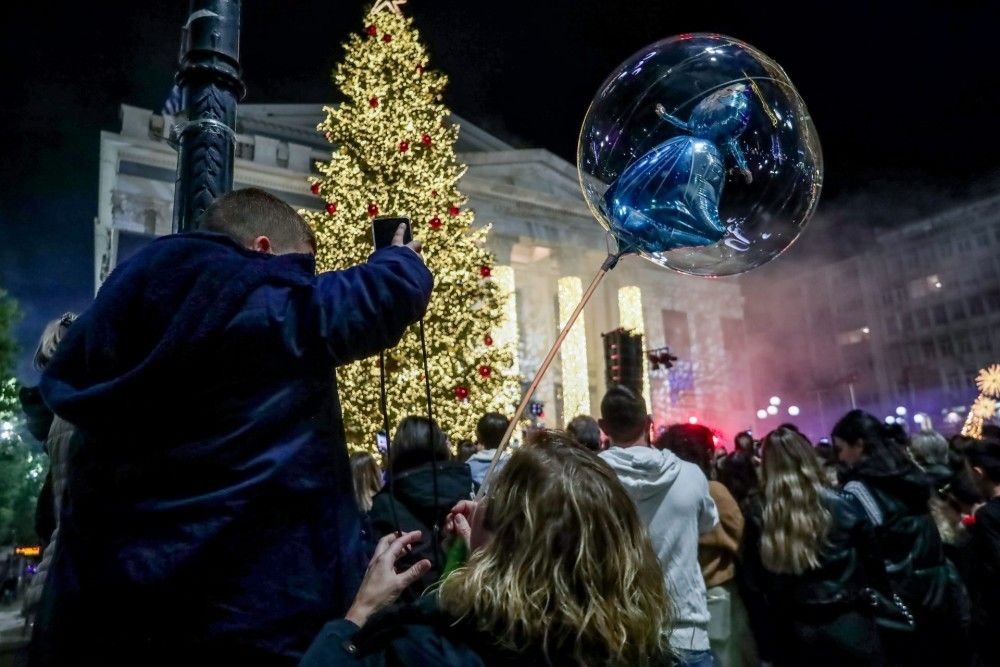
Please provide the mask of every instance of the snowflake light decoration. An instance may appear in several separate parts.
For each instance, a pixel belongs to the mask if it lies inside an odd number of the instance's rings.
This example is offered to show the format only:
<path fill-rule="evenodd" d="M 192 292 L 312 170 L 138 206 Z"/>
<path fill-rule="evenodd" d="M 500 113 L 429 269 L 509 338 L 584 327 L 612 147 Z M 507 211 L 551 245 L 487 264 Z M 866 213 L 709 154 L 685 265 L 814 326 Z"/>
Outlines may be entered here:
<path fill-rule="evenodd" d="M 989 420 L 996 414 L 997 402 L 989 397 L 981 395 L 976 399 L 971 408 L 972 413 L 977 417 L 984 420 Z"/>
<path fill-rule="evenodd" d="M 976 384 L 980 392 L 994 398 L 1000 398 L 1000 364 L 994 364 L 981 370 L 976 378 Z"/>

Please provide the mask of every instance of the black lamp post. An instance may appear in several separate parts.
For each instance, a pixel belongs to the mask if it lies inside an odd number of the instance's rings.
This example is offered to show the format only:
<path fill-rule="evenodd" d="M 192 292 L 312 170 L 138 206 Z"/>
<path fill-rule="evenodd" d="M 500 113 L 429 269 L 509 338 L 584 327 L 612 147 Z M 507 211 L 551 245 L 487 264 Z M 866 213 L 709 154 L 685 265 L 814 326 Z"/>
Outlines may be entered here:
<path fill-rule="evenodd" d="M 245 95 L 245 86 L 240 76 L 239 54 L 240 0 L 191 0 L 188 20 L 183 28 L 179 68 L 175 79 L 181 91 L 186 117 L 175 126 L 173 139 L 179 151 L 175 191 L 173 227 L 175 231 L 191 231 L 197 228 L 204 210 L 218 197 L 232 189 L 235 142 L 235 123 L 237 102 Z"/>

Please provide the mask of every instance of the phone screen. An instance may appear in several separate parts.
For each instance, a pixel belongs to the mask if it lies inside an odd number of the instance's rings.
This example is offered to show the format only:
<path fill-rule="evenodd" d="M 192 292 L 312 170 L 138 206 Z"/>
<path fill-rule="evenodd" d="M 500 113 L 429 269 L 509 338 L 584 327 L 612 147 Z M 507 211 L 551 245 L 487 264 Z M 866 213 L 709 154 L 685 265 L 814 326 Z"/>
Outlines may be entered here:
<path fill-rule="evenodd" d="M 372 229 L 374 246 L 376 250 L 389 246 L 396 231 L 400 224 L 406 224 L 403 242 L 408 244 L 412 239 L 411 228 L 409 219 L 404 217 L 383 217 L 374 219 L 372 223 Z"/>
<path fill-rule="evenodd" d="M 385 454 L 388 449 L 388 439 L 385 433 L 380 431 L 376 435 L 377 448 L 380 453 Z"/>

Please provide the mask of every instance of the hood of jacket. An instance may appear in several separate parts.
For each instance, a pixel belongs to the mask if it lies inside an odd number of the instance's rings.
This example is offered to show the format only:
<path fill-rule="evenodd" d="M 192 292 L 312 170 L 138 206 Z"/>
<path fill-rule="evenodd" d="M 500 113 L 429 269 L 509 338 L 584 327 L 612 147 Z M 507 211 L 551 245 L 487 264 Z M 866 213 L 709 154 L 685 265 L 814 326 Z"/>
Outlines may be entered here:
<path fill-rule="evenodd" d="M 668 450 L 659 450 L 644 446 L 634 446 L 626 448 L 613 447 L 599 454 L 614 470 L 628 493 L 637 502 L 665 492 L 670 488 L 681 472 L 681 460 Z"/>
<path fill-rule="evenodd" d="M 465 463 L 457 461 L 444 461 L 437 464 L 437 488 L 435 493 L 434 474 L 430 463 L 402 472 L 393 480 L 392 493 L 395 499 L 415 512 L 435 510 L 439 513 L 450 511 L 458 500 L 469 498 L 473 488 L 473 483 L 469 468 Z M 389 494 L 388 485 L 381 493 Z"/>
<path fill-rule="evenodd" d="M 914 463 L 887 469 L 874 463 L 869 459 L 864 459 L 846 471 L 845 482 L 856 478 L 875 490 L 879 491 L 905 506 L 909 513 L 923 514 L 927 512 L 927 506 L 932 490 L 932 478 Z"/>

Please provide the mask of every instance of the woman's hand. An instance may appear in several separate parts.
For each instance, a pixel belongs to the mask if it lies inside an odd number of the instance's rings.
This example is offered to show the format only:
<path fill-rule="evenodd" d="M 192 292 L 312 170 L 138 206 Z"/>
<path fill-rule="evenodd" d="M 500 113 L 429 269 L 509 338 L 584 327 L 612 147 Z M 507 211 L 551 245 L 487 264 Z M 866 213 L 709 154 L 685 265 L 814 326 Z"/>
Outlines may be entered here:
<path fill-rule="evenodd" d="M 405 589 L 418 580 L 431 568 L 431 562 L 425 558 L 402 572 L 396 572 L 395 563 L 400 557 L 412 550 L 412 544 L 420 539 L 420 530 L 400 534 L 392 533 L 383 537 L 378 543 L 374 554 L 369 564 L 358 592 L 345 618 L 359 627 L 363 626 L 371 615 L 393 603 Z"/>
<path fill-rule="evenodd" d="M 453 507 L 446 520 L 444 527 L 445 534 L 464 540 L 470 551 L 478 550 L 490 540 L 491 536 L 483 527 L 483 520 L 485 513 L 485 508 L 482 504 L 467 500 L 461 500 Z"/>

